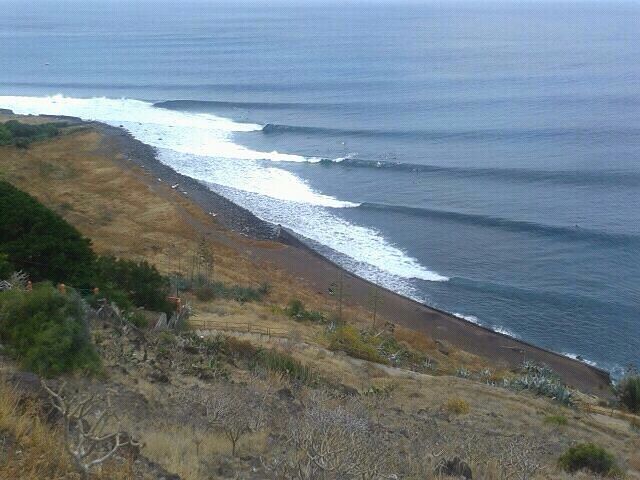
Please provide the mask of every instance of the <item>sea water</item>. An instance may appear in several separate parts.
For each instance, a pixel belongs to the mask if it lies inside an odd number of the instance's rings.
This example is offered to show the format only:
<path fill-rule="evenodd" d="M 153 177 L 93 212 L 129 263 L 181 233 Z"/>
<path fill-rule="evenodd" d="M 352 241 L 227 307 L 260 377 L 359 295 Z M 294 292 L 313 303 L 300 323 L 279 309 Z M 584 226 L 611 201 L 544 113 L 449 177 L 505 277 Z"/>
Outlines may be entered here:
<path fill-rule="evenodd" d="M 257 216 L 292 229 L 321 252 L 351 270 L 406 295 L 478 323 L 574 357 L 578 355 L 616 373 L 627 363 L 640 363 L 640 33 L 640 2 L 304 2 L 167 2 L 3 0 L 0 21 L 0 106 L 17 112 L 73 115 L 124 127 L 137 138 L 157 148 L 160 160 L 253 211 Z"/>

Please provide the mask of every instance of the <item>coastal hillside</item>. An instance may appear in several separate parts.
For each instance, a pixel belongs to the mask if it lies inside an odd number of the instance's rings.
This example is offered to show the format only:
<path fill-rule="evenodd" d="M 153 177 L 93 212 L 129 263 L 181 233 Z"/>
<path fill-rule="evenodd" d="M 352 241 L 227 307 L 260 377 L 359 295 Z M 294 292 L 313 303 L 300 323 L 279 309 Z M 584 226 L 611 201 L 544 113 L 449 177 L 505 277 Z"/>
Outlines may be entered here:
<path fill-rule="evenodd" d="M 488 479 L 581 478 L 640 478 L 640 378 L 632 371 L 617 386 L 609 385 L 608 375 L 587 365 L 505 337 L 411 302 L 343 271 L 302 245 L 298 239 L 157 163 L 154 150 L 130 138 L 123 130 L 69 118 L 15 116 L 6 112 L 0 120 L 0 478 L 37 479 L 295 479 L 484 478 Z"/>

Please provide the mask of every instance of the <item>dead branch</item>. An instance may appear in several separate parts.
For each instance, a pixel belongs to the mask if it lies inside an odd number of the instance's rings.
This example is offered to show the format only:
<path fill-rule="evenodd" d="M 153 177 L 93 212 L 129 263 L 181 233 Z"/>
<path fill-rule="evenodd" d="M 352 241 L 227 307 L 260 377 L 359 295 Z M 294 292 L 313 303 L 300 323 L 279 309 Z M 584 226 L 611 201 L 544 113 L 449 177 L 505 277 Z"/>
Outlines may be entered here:
<path fill-rule="evenodd" d="M 127 433 L 119 431 L 107 433 L 108 428 L 115 418 L 109 401 L 101 408 L 101 404 L 93 394 L 78 396 L 65 394 L 66 381 L 62 383 L 58 389 L 54 390 L 42 379 L 41 384 L 50 397 L 53 408 L 61 414 L 63 425 L 63 437 L 66 451 L 70 456 L 74 465 L 84 480 L 89 478 L 90 471 L 114 456 L 119 449 L 125 446 L 140 446 Z"/>

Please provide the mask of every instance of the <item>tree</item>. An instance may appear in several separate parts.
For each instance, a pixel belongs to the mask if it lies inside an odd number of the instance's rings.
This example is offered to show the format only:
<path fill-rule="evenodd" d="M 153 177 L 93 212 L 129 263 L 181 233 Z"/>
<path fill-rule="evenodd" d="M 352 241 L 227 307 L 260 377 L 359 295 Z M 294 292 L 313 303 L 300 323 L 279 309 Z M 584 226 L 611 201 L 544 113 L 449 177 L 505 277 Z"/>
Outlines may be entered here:
<path fill-rule="evenodd" d="M 384 473 L 389 467 L 390 458 L 381 440 L 370 428 L 368 419 L 341 406 L 332 406 L 324 396 L 320 395 L 311 398 L 306 404 L 305 411 L 299 416 L 290 419 L 285 436 L 288 448 L 279 462 L 278 467 L 283 478 L 301 480 L 343 478 L 359 478 L 364 479 L 385 478 Z"/>
<path fill-rule="evenodd" d="M 136 306 L 164 312 L 171 310 L 166 298 L 169 284 L 168 279 L 159 273 L 156 267 L 143 260 L 138 262 L 130 260 L 118 259 L 113 256 L 99 256 L 95 264 L 95 280 L 98 287 L 106 293 L 117 298 L 124 294 L 130 303 Z M 129 308 L 123 298 L 118 303 L 121 308 Z"/>
<path fill-rule="evenodd" d="M 252 432 L 259 430 L 264 425 L 264 410 L 262 406 L 264 398 L 260 399 L 256 392 L 229 385 L 229 386 L 220 385 L 214 389 L 194 388 L 183 392 L 183 397 L 187 404 L 196 404 L 201 408 L 205 421 L 205 427 L 209 430 L 219 430 L 231 444 L 231 451 L 232 457 L 236 455 L 237 446 L 240 439 Z"/>
<path fill-rule="evenodd" d="M 117 421 L 107 398 L 106 404 L 102 404 L 94 395 L 65 395 L 66 382 L 62 384 L 57 390 L 54 390 L 42 380 L 42 386 L 49 396 L 53 407 L 62 416 L 63 430 L 63 437 L 66 451 L 70 456 L 74 465 L 80 474 L 83 480 L 88 480 L 91 470 L 111 458 L 117 451 L 126 446 L 139 447 L 138 443 L 132 439 L 129 434 L 119 431 L 108 433 L 106 431 L 112 422 Z"/>
<path fill-rule="evenodd" d="M 60 282 L 79 287 L 89 287 L 91 282 L 93 261 L 95 256 L 91 248 L 90 241 L 84 237 L 61 217 L 41 204 L 35 199 L 4 181 L 0 182 L 0 249 L 8 256 L 8 260 L 16 270 L 21 270 L 27 273 L 33 281 L 49 280 L 56 283 Z"/>

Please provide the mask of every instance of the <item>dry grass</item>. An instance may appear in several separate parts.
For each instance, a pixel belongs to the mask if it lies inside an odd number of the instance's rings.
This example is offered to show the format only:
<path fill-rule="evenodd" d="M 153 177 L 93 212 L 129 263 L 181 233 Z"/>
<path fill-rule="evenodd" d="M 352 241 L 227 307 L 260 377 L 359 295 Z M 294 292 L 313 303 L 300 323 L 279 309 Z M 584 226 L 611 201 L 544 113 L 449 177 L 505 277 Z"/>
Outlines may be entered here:
<path fill-rule="evenodd" d="M 220 225 L 196 204 L 176 190 L 154 178 L 141 169 L 125 163 L 120 153 L 102 148 L 101 135 L 91 129 L 60 136 L 48 142 L 36 142 L 25 150 L 1 146 L 0 169 L 2 177 L 33 196 L 57 212 L 92 240 L 95 250 L 99 253 L 109 253 L 126 258 L 145 259 L 154 264 L 163 272 L 182 270 L 186 275 L 191 256 L 205 234 L 208 246 L 214 256 L 216 278 L 225 282 L 256 286 L 268 281 L 273 288 L 270 298 L 284 305 L 294 295 L 313 299 L 313 293 L 306 290 L 286 273 L 267 264 L 255 264 L 248 259 L 250 247 L 258 245 L 262 248 L 284 248 L 279 243 L 255 241 L 229 231 Z M 0 121 L 7 120 L 7 116 L 0 115 Z"/>
<path fill-rule="evenodd" d="M 80 475 L 75 470 L 64 448 L 60 433 L 49 425 L 42 419 L 39 405 L 33 401 L 21 401 L 15 391 L 6 384 L 4 380 L 0 380 L 0 479 L 38 480 L 79 479 Z M 119 466 L 106 464 L 101 472 L 97 472 L 91 477 L 96 480 L 122 480 L 131 479 L 130 465 Z"/>
<path fill-rule="evenodd" d="M 458 397 L 452 397 L 447 400 L 443 407 L 449 413 L 457 415 L 461 415 L 466 414 L 470 412 L 470 406 L 468 402 Z"/>
<path fill-rule="evenodd" d="M 398 342 L 402 342 L 414 349 L 423 352 L 427 352 L 436 350 L 437 346 L 433 339 L 424 334 L 424 333 L 398 326 L 395 328 L 394 335 Z"/>
<path fill-rule="evenodd" d="M 186 480 L 206 480 L 211 478 L 211 469 L 208 462 L 217 456 L 229 456 L 231 451 L 230 442 L 221 434 L 196 429 L 188 426 L 176 425 L 160 425 L 149 427 L 138 432 L 145 446 L 144 451 L 147 457 L 161 464 L 166 469 Z M 262 433 L 255 433 L 242 438 L 238 446 L 238 455 L 248 452 L 254 453 L 263 451 L 266 444 L 266 436 Z"/>

